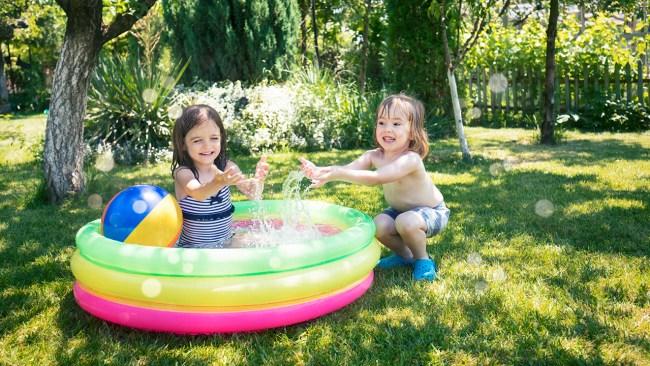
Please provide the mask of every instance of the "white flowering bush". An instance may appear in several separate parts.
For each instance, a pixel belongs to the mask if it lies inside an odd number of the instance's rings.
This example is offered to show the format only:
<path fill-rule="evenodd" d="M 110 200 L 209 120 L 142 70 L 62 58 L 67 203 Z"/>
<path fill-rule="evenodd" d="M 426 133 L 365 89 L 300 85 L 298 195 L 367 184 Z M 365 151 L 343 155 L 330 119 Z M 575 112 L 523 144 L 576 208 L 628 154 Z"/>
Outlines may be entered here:
<path fill-rule="evenodd" d="M 367 99 L 358 95 L 355 88 L 339 83 L 326 72 L 310 69 L 298 72 L 290 81 L 283 84 L 270 84 L 263 82 L 257 85 L 245 88 L 238 82 L 219 82 L 201 90 L 193 88 L 178 88 L 170 112 L 178 113 L 181 108 L 193 104 L 206 104 L 215 108 L 222 118 L 228 134 L 229 148 L 239 153 L 264 152 L 290 149 L 295 150 L 320 150 L 334 148 L 351 148 L 371 145 L 374 122 L 374 109 L 378 102 L 376 97 L 369 103 Z"/>

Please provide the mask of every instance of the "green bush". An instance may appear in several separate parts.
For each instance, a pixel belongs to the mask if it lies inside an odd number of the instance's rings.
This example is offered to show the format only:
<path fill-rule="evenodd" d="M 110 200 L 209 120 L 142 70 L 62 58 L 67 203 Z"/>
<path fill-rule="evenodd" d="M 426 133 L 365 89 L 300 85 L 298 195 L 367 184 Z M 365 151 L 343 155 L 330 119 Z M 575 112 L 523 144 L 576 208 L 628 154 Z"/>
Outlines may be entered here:
<path fill-rule="evenodd" d="M 228 133 L 229 147 L 234 151 L 244 153 L 290 149 L 305 151 L 311 151 L 335 148 L 351 148 L 372 146 L 373 141 L 374 117 L 375 109 L 381 98 L 381 94 L 368 94 L 362 97 L 353 86 L 338 79 L 324 69 L 306 68 L 292 72 L 292 79 L 282 84 L 269 84 L 265 82 L 246 88 L 239 82 L 220 82 L 207 87 L 202 83 L 192 88 L 179 88 L 173 104 L 183 107 L 198 103 L 208 104 L 215 108 L 222 118 Z"/>
<path fill-rule="evenodd" d="M 168 111 L 170 106 L 172 90 L 188 65 L 178 65 L 168 74 L 152 66 L 144 65 L 137 54 L 128 56 L 116 56 L 102 57 L 92 79 L 88 102 L 88 115 L 85 132 L 88 144 L 94 149 L 103 149 L 107 146 L 111 148 L 116 162 L 130 164 L 146 161 L 156 161 L 167 151 L 170 145 L 173 119 Z"/>
<path fill-rule="evenodd" d="M 650 130 L 650 107 L 636 102 L 632 102 L 628 103 L 623 100 L 608 100 L 601 102 L 590 103 L 588 107 L 580 113 L 578 118 L 573 118 L 568 120 L 567 127 L 580 129 L 586 131 L 634 132 Z"/>

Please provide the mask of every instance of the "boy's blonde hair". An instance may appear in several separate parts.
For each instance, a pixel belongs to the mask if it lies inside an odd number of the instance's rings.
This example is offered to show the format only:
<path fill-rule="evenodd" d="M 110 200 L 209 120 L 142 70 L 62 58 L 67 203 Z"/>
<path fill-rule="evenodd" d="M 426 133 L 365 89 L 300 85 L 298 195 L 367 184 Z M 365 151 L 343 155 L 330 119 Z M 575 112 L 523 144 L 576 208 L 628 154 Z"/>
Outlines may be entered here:
<path fill-rule="evenodd" d="M 378 106 L 376 117 L 377 122 L 381 117 L 391 118 L 395 116 L 400 116 L 405 118 L 410 124 L 410 137 L 409 150 L 413 151 L 419 154 L 421 158 L 425 158 L 429 151 L 429 146 L 427 134 L 424 128 L 424 118 L 425 110 L 423 104 L 418 100 L 409 96 L 400 93 L 386 97 Z M 377 147 L 381 148 L 375 133 L 375 142 Z"/>

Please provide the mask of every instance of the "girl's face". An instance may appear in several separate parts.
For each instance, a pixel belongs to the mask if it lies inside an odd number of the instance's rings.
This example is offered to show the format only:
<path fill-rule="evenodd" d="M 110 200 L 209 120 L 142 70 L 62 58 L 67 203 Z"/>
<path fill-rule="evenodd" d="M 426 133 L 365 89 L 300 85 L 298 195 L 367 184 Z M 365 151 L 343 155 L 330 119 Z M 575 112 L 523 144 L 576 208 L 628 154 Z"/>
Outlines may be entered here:
<path fill-rule="evenodd" d="M 380 117 L 377 122 L 376 129 L 376 140 L 384 151 L 397 152 L 408 150 L 411 140 L 410 122 L 405 117 L 398 114 L 392 114 L 392 116 L 385 115 Z"/>
<path fill-rule="evenodd" d="M 203 167 L 208 167 L 213 164 L 220 152 L 221 148 L 221 134 L 217 125 L 214 121 L 208 120 L 195 125 L 192 129 L 189 130 L 184 139 L 185 148 L 189 156 L 192 160 L 196 168 Z"/>

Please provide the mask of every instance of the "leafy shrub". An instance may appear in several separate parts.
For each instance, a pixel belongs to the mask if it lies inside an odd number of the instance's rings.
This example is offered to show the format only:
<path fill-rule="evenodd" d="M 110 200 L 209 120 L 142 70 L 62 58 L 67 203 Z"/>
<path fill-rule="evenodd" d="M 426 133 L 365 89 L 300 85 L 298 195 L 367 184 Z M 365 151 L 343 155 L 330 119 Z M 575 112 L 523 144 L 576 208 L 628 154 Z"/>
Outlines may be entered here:
<path fill-rule="evenodd" d="M 627 103 L 625 100 L 608 100 L 601 102 L 588 103 L 588 107 L 581 113 L 579 118 L 569 119 L 568 127 L 589 131 L 633 132 L 650 130 L 650 107 L 636 102 Z"/>
<path fill-rule="evenodd" d="M 172 119 L 168 114 L 173 89 L 187 67 L 187 63 L 182 66 L 178 65 L 168 74 L 154 67 L 143 65 L 138 55 L 124 57 L 120 56 L 102 57 L 92 80 L 88 102 L 88 117 L 86 123 L 86 140 L 91 147 L 111 146 L 116 162 L 131 164 L 146 161 L 157 161 L 168 149 L 171 141 Z"/>
<path fill-rule="evenodd" d="M 222 118 L 228 132 L 229 148 L 235 151 L 244 153 L 290 149 L 311 151 L 324 149 L 366 147 L 372 144 L 372 134 L 374 126 L 374 109 L 379 102 L 380 95 L 376 94 L 360 95 L 353 86 L 340 81 L 327 71 L 315 68 L 308 68 L 294 71 L 291 81 L 281 84 L 268 84 L 264 82 L 246 89 L 238 82 L 220 82 L 206 88 L 204 84 L 200 84 L 198 88 L 179 88 L 173 103 L 181 107 L 199 103 L 207 104 L 215 108 Z"/>

